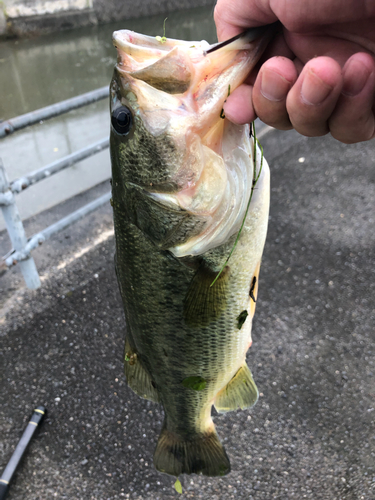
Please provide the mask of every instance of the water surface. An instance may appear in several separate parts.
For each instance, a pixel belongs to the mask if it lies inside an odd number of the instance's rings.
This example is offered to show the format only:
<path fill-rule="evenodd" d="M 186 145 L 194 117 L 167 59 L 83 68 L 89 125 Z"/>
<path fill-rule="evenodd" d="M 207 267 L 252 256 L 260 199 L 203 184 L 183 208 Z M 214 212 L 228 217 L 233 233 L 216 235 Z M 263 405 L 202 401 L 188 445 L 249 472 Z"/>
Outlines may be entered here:
<path fill-rule="evenodd" d="M 149 17 L 68 31 L 32 39 L 12 40 L 0 43 L 0 120 L 8 119 L 109 84 L 116 59 L 116 51 L 112 44 L 112 31 L 120 29 L 128 29 L 151 35 L 163 35 L 163 21 L 166 16 L 166 36 L 188 40 L 206 40 L 213 43 L 216 39 L 211 6 Z M 9 179 L 13 180 L 108 135 L 109 131 L 108 101 L 106 100 L 26 129 L 0 141 L 0 155 L 7 170 Z M 23 220 L 101 182 L 110 177 L 110 164 L 107 150 L 35 185 L 19 195 L 17 203 Z M 0 230 L 5 227 L 0 216 Z"/>

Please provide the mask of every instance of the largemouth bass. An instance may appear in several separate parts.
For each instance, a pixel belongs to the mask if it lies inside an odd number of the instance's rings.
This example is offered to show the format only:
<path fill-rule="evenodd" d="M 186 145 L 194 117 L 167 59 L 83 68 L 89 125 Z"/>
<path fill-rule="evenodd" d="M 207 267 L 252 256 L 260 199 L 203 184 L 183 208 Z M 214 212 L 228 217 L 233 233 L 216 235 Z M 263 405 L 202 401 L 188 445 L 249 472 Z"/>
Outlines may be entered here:
<path fill-rule="evenodd" d="M 173 475 L 196 473 L 210 476 L 225 475 L 230 469 L 229 459 L 217 435 L 211 416 L 212 404 L 219 413 L 250 407 L 257 401 L 258 392 L 246 362 L 246 353 L 251 344 L 251 328 L 258 288 L 258 275 L 267 228 L 269 204 L 269 168 L 251 134 L 249 125 L 237 126 L 223 117 L 222 108 L 230 90 L 239 86 L 261 55 L 269 38 L 268 32 L 252 41 L 254 32 L 211 51 L 207 42 L 190 42 L 150 37 L 123 30 L 112 35 L 119 55 L 111 85 L 111 125 L 112 195 L 116 241 L 116 270 L 126 318 L 125 371 L 129 387 L 140 396 L 161 403 L 165 411 L 165 419 L 154 455 L 154 466 L 160 471 Z M 227 261 L 238 234 L 240 235 L 232 255 Z"/>

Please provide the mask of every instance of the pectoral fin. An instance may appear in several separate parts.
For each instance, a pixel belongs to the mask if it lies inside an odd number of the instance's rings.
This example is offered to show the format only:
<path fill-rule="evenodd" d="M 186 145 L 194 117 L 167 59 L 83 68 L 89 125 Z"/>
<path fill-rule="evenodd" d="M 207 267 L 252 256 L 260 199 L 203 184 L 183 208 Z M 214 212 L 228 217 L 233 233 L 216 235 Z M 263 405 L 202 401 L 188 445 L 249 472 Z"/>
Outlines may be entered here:
<path fill-rule="evenodd" d="M 143 367 L 135 352 L 130 347 L 129 343 L 126 341 L 125 348 L 125 355 L 124 370 L 126 377 L 128 386 L 138 395 L 143 398 L 156 402 L 159 402 L 159 396 L 150 376 Z"/>
<path fill-rule="evenodd" d="M 252 376 L 251 372 L 246 363 L 244 363 L 227 385 L 220 391 L 216 397 L 214 405 L 216 410 L 221 413 L 236 410 L 240 408 L 243 409 L 252 407 L 257 402 L 259 393 Z"/>

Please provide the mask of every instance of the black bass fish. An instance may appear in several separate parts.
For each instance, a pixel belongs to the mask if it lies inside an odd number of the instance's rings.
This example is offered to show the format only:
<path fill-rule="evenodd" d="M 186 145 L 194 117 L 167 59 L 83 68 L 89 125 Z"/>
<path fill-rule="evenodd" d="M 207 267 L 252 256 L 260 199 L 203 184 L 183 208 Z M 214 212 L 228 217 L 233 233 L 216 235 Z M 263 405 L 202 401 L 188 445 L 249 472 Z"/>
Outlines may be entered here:
<path fill-rule="evenodd" d="M 125 372 L 129 387 L 140 396 L 161 403 L 165 411 L 165 420 L 154 455 L 154 465 L 159 471 L 174 475 L 196 473 L 211 476 L 224 475 L 230 471 L 229 459 L 217 435 L 211 416 L 212 404 L 219 413 L 250 407 L 257 401 L 258 392 L 246 362 L 246 353 L 251 344 L 251 328 L 258 288 L 258 275 L 267 229 L 269 205 L 269 168 L 251 134 L 249 125 L 241 126 L 229 122 L 223 115 L 222 109 L 229 92 L 239 86 L 259 59 L 269 39 L 267 33 L 252 41 L 252 32 L 229 43 L 211 47 L 205 42 L 190 42 L 149 37 L 122 29 L 112 35 L 119 55 L 111 85 L 111 130 L 112 196 L 116 241 L 116 270 L 126 318 Z"/>

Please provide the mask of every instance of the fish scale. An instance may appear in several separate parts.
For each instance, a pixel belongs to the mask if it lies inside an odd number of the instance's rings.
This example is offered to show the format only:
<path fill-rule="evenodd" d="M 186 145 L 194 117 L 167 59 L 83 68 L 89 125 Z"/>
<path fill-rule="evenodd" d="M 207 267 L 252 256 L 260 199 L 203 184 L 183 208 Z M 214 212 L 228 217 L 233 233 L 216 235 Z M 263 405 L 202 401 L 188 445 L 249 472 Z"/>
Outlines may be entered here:
<path fill-rule="evenodd" d="M 134 225 L 128 224 L 126 240 L 117 239 L 116 252 L 123 257 L 117 260 L 117 269 L 119 280 L 124 283 L 127 289 L 135 288 L 131 298 L 127 298 L 127 327 L 131 332 L 138 331 L 134 347 L 160 391 L 163 404 L 174 427 L 182 432 L 187 427 L 189 433 L 196 429 L 197 414 L 209 412 L 215 396 L 235 373 L 243 362 L 243 358 L 250 340 L 250 322 L 246 325 L 247 334 L 233 335 L 236 324 L 239 313 L 247 307 L 249 300 L 248 296 L 249 282 L 247 273 L 242 272 L 240 277 L 234 274 L 233 278 L 238 284 L 237 288 L 231 287 L 231 292 L 228 296 L 228 301 L 236 306 L 227 310 L 225 316 L 204 329 L 190 328 L 181 324 L 183 301 L 194 272 L 181 267 L 180 263 L 167 256 L 161 261 L 159 252 L 155 252 L 155 248 Z M 199 372 L 203 378 L 214 381 L 205 391 L 188 391 L 180 385 L 183 379 Z M 159 328 L 163 328 L 163 347 L 168 353 L 167 360 L 160 346 Z M 236 264 L 235 254 L 231 266 Z M 243 259 L 239 260 L 240 267 L 244 264 Z M 116 230 L 119 223 L 115 217 Z M 121 220 L 120 224 L 123 231 L 124 224 Z M 179 366 L 175 367 L 177 358 Z M 184 411 L 178 411 L 182 407 Z"/>
<path fill-rule="evenodd" d="M 142 130 L 142 124 L 141 120 L 137 120 L 137 126 L 140 132 L 133 140 L 129 140 L 128 147 L 120 150 L 119 161 L 127 164 L 131 173 L 130 180 L 140 185 L 145 185 L 149 188 L 150 184 L 162 185 L 164 190 L 171 180 L 172 175 L 166 168 L 162 169 L 164 165 L 177 164 L 181 163 L 181 154 L 174 148 L 167 135 L 155 138 L 150 136 L 147 132 Z M 139 151 L 141 148 L 143 153 L 140 158 Z M 122 180 L 126 182 L 126 175 Z M 171 189 L 176 188 L 172 184 Z M 160 151 L 159 155 L 154 153 Z"/>

